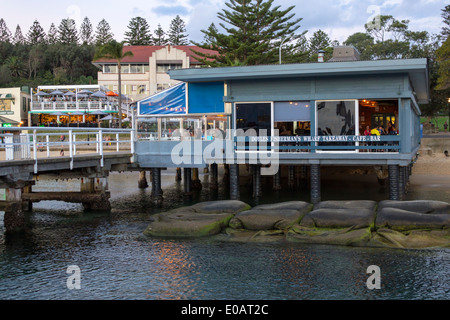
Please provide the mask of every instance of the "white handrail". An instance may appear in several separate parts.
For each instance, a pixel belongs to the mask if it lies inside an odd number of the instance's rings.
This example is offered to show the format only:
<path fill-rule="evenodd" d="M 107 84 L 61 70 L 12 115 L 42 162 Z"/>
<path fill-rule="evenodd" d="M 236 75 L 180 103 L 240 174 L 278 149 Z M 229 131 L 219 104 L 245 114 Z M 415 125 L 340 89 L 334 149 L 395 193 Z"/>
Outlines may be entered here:
<path fill-rule="evenodd" d="M 21 139 L 20 143 L 11 138 L 5 141 L 7 137 L 13 137 L 13 133 L 4 134 L 0 134 L 0 161 L 9 161 L 30 159 L 34 161 L 34 172 L 38 173 L 38 159 L 54 157 L 58 156 L 50 151 L 63 149 L 68 147 L 68 156 L 70 159 L 70 168 L 73 169 L 74 159 L 77 153 L 85 151 L 86 155 L 91 154 L 101 155 L 101 166 L 104 167 L 104 153 L 109 151 L 112 152 L 121 152 L 121 144 L 127 145 L 126 150 L 134 154 L 135 149 L 134 144 L 134 133 L 133 129 L 95 128 L 83 128 L 71 127 L 67 128 L 61 127 L 56 128 L 36 127 L 14 127 L 5 129 L 6 130 L 19 133 L 31 131 L 31 135 L 23 135 L 25 142 Z M 20 150 L 30 150 L 30 152 L 10 153 L 9 159 L 6 156 L 6 151 L 12 148 Z M 103 147 L 106 143 L 116 144 L 114 149 Z M 55 139 L 55 137 L 60 135 L 68 136 L 68 140 Z M 106 136 L 116 137 L 107 141 L 102 140 Z M 44 151 L 46 148 L 46 153 L 39 156 L 39 151 Z M 96 140 L 91 140 L 93 134 Z M 86 146 L 86 148 L 78 148 L 81 146 Z M 31 148 L 33 154 L 31 155 Z"/>

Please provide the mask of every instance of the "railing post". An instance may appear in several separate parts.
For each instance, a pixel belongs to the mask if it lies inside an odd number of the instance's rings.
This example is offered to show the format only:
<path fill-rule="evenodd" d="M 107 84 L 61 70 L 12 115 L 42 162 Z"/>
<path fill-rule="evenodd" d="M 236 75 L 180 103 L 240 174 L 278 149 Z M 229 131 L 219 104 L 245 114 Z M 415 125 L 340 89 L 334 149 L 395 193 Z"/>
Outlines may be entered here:
<path fill-rule="evenodd" d="M 73 153 L 75 156 L 77 152 L 76 149 L 76 132 L 73 136 Z"/>
<path fill-rule="evenodd" d="M 69 155 L 71 159 L 70 162 L 70 170 L 74 169 L 73 168 L 73 143 L 72 130 L 69 130 Z"/>
<path fill-rule="evenodd" d="M 38 171 L 37 168 L 37 132 L 35 128 L 33 131 L 33 154 L 34 152 L 33 158 L 35 163 L 34 164 L 34 172 L 36 175 Z"/>
<path fill-rule="evenodd" d="M 46 144 L 47 158 L 51 157 L 50 156 L 50 147 L 49 143 L 50 143 L 49 139 L 49 135 L 47 133 L 46 138 Z"/>
<path fill-rule="evenodd" d="M 132 163 L 134 163 L 135 147 L 135 143 L 136 139 L 135 130 L 132 130 L 130 133 L 130 146 L 132 155 L 131 160 Z"/>
<path fill-rule="evenodd" d="M 119 152 L 119 133 L 116 133 L 116 151 Z"/>
<path fill-rule="evenodd" d="M 101 157 L 101 167 L 105 166 L 104 165 L 103 150 L 103 133 L 101 129 L 99 131 L 98 138 L 99 150 Z"/>

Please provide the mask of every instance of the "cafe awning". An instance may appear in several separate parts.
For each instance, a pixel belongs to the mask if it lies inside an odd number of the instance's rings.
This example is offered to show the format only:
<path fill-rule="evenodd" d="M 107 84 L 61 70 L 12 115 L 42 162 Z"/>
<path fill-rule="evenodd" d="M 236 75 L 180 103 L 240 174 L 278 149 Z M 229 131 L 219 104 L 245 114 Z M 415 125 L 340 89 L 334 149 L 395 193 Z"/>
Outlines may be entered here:
<path fill-rule="evenodd" d="M 14 95 L 10 93 L 5 93 L 7 94 L 0 94 L 0 99 L 3 100 L 10 100 L 14 99 Z"/>
<path fill-rule="evenodd" d="M 21 123 L 19 122 L 6 117 L 0 116 L 0 124 L 6 123 L 14 125 L 18 125 Z"/>

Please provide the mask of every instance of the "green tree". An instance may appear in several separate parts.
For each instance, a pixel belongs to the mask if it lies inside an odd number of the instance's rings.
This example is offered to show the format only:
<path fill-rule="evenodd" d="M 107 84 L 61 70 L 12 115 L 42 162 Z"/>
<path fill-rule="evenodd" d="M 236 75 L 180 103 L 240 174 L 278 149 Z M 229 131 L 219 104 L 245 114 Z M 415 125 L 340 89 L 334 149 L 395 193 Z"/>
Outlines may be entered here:
<path fill-rule="evenodd" d="M 51 23 L 51 25 L 47 34 L 47 43 L 50 44 L 54 44 L 58 42 L 58 32 L 54 23 Z"/>
<path fill-rule="evenodd" d="M 29 44 L 34 45 L 41 44 L 45 43 L 46 37 L 46 35 L 43 29 L 40 24 L 37 20 L 35 20 L 30 28 L 28 33 L 27 34 L 27 39 Z"/>
<path fill-rule="evenodd" d="M 62 20 L 58 28 L 58 37 L 59 41 L 63 44 L 74 44 L 78 43 L 79 38 L 78 36 L 78 32 L 77 32 L 75 20 L 68 18 Z"/>
<path fill-rule="evenodd" d="M 202 48 L 216 50 L 219 54 L 212 54 L 196 52 L 199 61 L 211 66 L 233 65 L 237 64 L 248 65 L 268 64 L 278 62 L 279 48 L 283 41 L 293 43 L 289 47 L 289 53 L 294 53 L 300 45 L 297 41 L 304 34 L 295 34 L 300 27 L 299 23 L 302 19 L 294 19 L 293 6 L 281 11 L 280 6 L 273 6 L 273 0 L 230 0 L 226 4 L 227 8 L 218 13 L 218 18 L 223 21 L 218 25 L 226 32 L 222 33 L 211 26 L 206 30 L 201 30 L 211 42 L 202 44 L 194 43 Z"/>
<path fill-rule="evenodd" d="M 93 27 L 88 17 L 85 17 L 81 25 L 80 30 L 80 40 L 82 44 L 86 45 L 90 45 L 93 43 L 94 37 Z"/>
<path fill-rule="evenodd" d="M 438 76 L 437 87 L 438 90 L 444 90 L 450 88 L 450 36 L 447 39 L 437 51 L 436 53 L 437 57 L 437 60 L 439 64 Z"/>
<path fill-rule="evenodd" d="M 155 35 L 155 37 L 153 37 L 153 43 L 157 46 L 164 46 L 167 44 L 167 40 L 165 36 L 166 34 L 162 28 L 160 24 L 158 24 L 158 28 L 154 31 Z"/>
<path fill-rule="evenodd" d="M 111 28 L 108 22 L 104 19 L 102 19 L 97 26 L 96 33 L 95 43 L 99 46 L 102 46 L 114 40 L 114 36 L 112 32 L 111 33 Z"/>
<path fill-rule="evenodd" d="M 25 69 L 22 61 L 16 56 L 11 56 L 4 62 L 6 62 L 5 65 L 9 68 L 11 76 L 14 77 L 20 77 L 24 75 L 25 73 Z"/>
<path fill-rule="evenodd" d="M 186 30 L 185 23 L 178 14 L 171 22 L 169 27 L 168 36 L 168 42 L 172 45 L 176 46 L 181 45 L 188 45 L 189 41 L 188 40 L 188 35 L 186 34 Z"/>
<path fill-rule="evenodd" d="M 329 60 L 330 59 L 332 54 L 331 45 L 331 41 L 327 33 L 319 29 L 318 31 L 314 32 L 313 36 L 309 39 L 309 49 L 310 61 L 317 61 L 318 53 L 319 50 L 323 50 L 326 52 L 325 57 L 325 61 Z"/>
<path fill-rule="evenodd" d="M 450 5 L 447 5 L 442 11 L 443 23 L 445 24 L 443 28 L 442 29 L 441 35 L 443 36 L 444 40 L 450 35 Z"/>
<path fill-rule="evenodd" d="M 136 17 L 131 19 L 128 26 L 128 30 L 125 34 L 125 41 L 130 45 L 137 46 L 148 45 L 152 45 L 152 38 L 150 30 L 150 27 L 148 23 L 144 18 L 140 17 Z"/>
<path fill-rule="evenodd" d="M 0 20 L 0 42 L 11 42 L 11 33 L 6 24 L 3 18 L 1 19 Z"/>
<path fill-rule="evenodd" d="M 357 49 L 360 54 L 362 60 L 370 60 L 371 58 L 371 48 L 374 44 L 374 38 L 370 35 L 366 33 L 359 32 L 349 36 L 346 41 L 345 40 L 343 44 L 347 46 L 353 46 Z"/>
<path fill-rule="evenodd" d="M 133 53 L 130 51 L 126 51 L 124 47 L 124 42 L 118 42 L 114 40 L 98 48 L 94 56 L 94 61 L 101 59 L 108 59 L 116 61 L 118 68 L 118 78 L 119 98 L 118 96 L 119 102 L 119 128 L 122 128 L 122 103 L 121 68 L 121 62 L 124 58 L 133 56 Z"/>
<path fill-rule="evenodd" d="M 17 45 L 21 45 L 25 44 L 26 40 L 23 34 L 19 25 L 17 25 L 15 33 L 13 39 L 13 43 Z"/>

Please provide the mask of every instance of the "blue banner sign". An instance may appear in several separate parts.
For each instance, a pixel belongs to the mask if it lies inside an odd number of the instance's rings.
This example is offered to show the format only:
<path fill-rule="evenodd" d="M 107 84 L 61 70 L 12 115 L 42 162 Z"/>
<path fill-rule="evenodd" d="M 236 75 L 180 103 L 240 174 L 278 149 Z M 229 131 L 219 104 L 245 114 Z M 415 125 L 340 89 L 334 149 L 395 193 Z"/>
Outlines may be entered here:
<path fill-rule="evenodd" d="M 181 83 L 183 84 L 178 85 L 156 94 L 148 98 L 138 102 L 138 110 L 139 116 L 152 115 L 186 115 L 186 83 Z"/>

